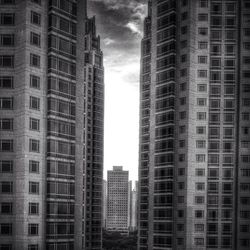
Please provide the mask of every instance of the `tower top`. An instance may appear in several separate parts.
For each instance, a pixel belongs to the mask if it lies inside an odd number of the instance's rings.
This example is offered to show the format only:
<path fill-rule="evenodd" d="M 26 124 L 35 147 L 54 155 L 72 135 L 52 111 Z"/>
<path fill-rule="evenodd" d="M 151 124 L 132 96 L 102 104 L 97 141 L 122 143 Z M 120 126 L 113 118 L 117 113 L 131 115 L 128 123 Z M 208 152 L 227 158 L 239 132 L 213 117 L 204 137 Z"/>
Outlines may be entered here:
<path fill-rule="evenodd" d="M 122 171 L 123 170 L 123 166 L 113 166 L 113 170 L 116 171 Z"/>

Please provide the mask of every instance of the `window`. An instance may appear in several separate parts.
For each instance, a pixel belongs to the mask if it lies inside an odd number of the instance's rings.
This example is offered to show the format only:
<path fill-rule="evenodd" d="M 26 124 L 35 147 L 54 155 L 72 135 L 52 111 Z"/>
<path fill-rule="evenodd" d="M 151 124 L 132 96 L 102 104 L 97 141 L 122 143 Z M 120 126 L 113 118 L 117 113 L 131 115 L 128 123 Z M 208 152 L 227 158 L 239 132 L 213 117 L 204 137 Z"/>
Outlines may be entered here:
<path fill-rule="evenodd" d="M 194 238 L 195 245 L 198 246 L 204 246 L 204 238 Z"/>
<path fill-rule="evenodd" d="M 221 59 L 219 58 L 211 58 L 211 67 L 216 68 L 220 68 L 221 66 Z"/>
<path fill-rule="evenodd" d="M 203 84 L 198 84 L 197 87 L 197 91 L 200 92 L 206 92 L 207 90 L 207 85 Z"/>
<path fill-rule="evenodd" d="M 208 28 L 203 27 L 199 27 L 201 28 L 198 28 L 198 34 L 204 36 L 206 36 L 208 33 Z"/>
<path fill-rule="evenodd" d="M 227 44 L 226 43 L 225 48 L 226 55 L 234 55 L 236 50 L 236 48 L 234 44 Z"/>
<path fill-rule="evenodd" d="M 35 54 L 30 54 L 30 65 L 34 67 L 40 67 L 40 56 Z"/>
<path fill-rule="evenodd" d="M 35 139 L 30 139 L 29 142 L 29 150 L 30 152 L 34 152 L 39 153 L 40 149 L 40 141 Z"/>
<path fill-rule="evenodd" d="M 182 26 L 181 29 L 181 33 L 182 35 L 187 34 L 188 29 L 187 26 Z"/>
<path fill-rule="evenodd" d="M 183 77 L 187 76 L 187 69 L 185 68 L 183 69 L 181 69 L 180 74 L 181 77 Z"/>
<path fill-rule="evenodd" d="M 221 92 L 221 90 L 220 86 L 216 85 L 212 85 L 210 90 L 210 94 L 213 96 L 219 96 Z"/>
<path fill-rule="evenodd" d="M 206 120 L 206 112 L 197 112 L 197 120 Z"/>
<path fill-rule="evenodd" d="M 13 109 L 13 98 L 9 97 L 2 97 L 4 98 L 0 98 L 0 109 L 4 109 L 2 110 L 7 109 L 5 110 Z"/>
<path fill-rule="evenodd" d="M 183 6 L 187 6 L 188 0 L 183 0 L 181 1 L 182 5 Z"/>
<path fill-rule="evenodd" d="M 33 245 L 28 245 L 28 250 L 38 250 L 39 248 L 38 249 L 38 244 L 31 244 Z M 34 1 L 35 0 L 33 0 L 33 1 Z"/>
<path fill-rule="evenodd" d="M 199 168 L 195 170 L 195 175 L 198 176 L 205 176 L 205 169 Z"/>
<path fill-rule="evenodd" d="M 33 202 L 29 203 L 29 214 L 32 215 L 38 215 L 39 213 L 39 203 L 36 203 Z"/>
<path fill-rule="evenodd" d="M 12 214 L 12 203 L 10 202 L 2 202 L 1 205 L 1 214 Z"/>
<path fill-rule="evenodd" d="M 182 119 L 186 119 L 186 111 L 183 111 L 179 113 L 179 118 Z"/>
<path fill-rule="evenodd" d="M 180 101 L 180 105 L 185 105 L 186 103 L 186 97 L 182 97 L 178 100 Z"/>
<path fill-rule="evenodd" d="M 207 70 L 198 70 L 198 77 L 201 78 L 206 78 L 207 76 Z"/>
<path fill-rule="evenodd" d="M 197 219 L 202 218 L 204 217 L 204 211 L 202 210 L 195 210 L 195 218 L 199 218 Z"/>
<path fill-rule="evenodd" d="M 209 116 L 210 123 L 219 123 L 220 121 L 220 114 L 218 113 L 210 113 Z"/>
<path fill-rule="evenodd" d="M 0 88 L 7 88 L 5 89 L 13 88 L 13 77 L 9 76 L 0 76 Z"/>
<path fill-rule="evenodd" d="M 199 13 L 201 14 L 198 14 L 198 21 L 208 21 L 208 14 L 203 13 Z"/>
<path fill-rule="evenodd" d="M 200 126 L 196 127 L 196 133 L 199 134 L 205 134 L 206 132 L 206 127 L 204 126 Z"/>
<path fill-rule="evenodd" d="M 222 18 L 218 16 L 212 16 L 211 19 L 211 25 L 214 26 L 221 26 L 222 24 Z"/>
<path fill-rule="evenodd" d="M 1 34 L 0 37 L 0 46 L 14 46 L 14 34 Z"/>
<path fill-rule="evenodd" d="M 32 194 L 39 194 L 39 182 L 29 182 L 29 193 Z"/>
<path fill-rule="evenodd" d="M 13 171 L 13 161 L 9 160 L 1 160 L 0 163 L 0 172 L 5 173 L 12 173 Z"/>
<path fill-rule="evenodd" d="M 201 49 L 207 49 L 208 47 L 208 43 L 204 41 L 200 41 L 199 43 L 198 41 L 198 48 Z"/>
<path fill-rule="evenodd" d="M 188 12 L 183 12 L 181 15 L 181 20 L 183 21 L 188 19 Z"/>
<path fill-rule="evenodd" d="M 33 2 L 37 4 L 41 5 L 41 0 L 30 0 Z"/>
<path fill-rule="evenodd" d="M 218 196 L 214 195 L 209 195 L 208 198 L 208 205 L 218 205 Z"/>
<path fill-rule="evenodd" d="M 30 130 L 34 130 L 39 131 L 40 127 L 40 120 L 39 119 L 31 118 L 30 119 Z"/>
<path fill-rule="evenodd" d="M 195 196 L 195 204 L 204 204 L 204 200 L 205 202 L 204 196 Z"/>
<path fill-rule="evenodd" d="M 217 82 L 221 80 L 221 72 L 219 71 L 211 71 L 210 78 L 211 81 L 213 82 Z"/>
<path fill-rule="evenodd" d="M 12 235 L 12 224 L 10 223 L 2 223 L 1 225 L 0 223 L 1 235 Z"/>
<path fill-rule="evenodd" d="M 10 194 L 13 192 L 13 182 L 7 181 L 3 181 L 5 182 L 1 182 L 1 193 Z"/>
<path fill-rule="evenodd" d="M 198 56 L 198 63 L 203 64 L 207 64 L 207 56 Z"/>
<path fill-rule="evenodd" d="M 183 63 L 187 61 L 187 54 L 183 54 L 185 55 L 181 55 L 181 62 Z"/>
<path fill-rule="evenodd" d="M 34 236 L 38 235 L 38 224 L 35 224 L 31 223 L 33 224 L 28 224 L 28 235 L 30 236 Z"/>
<path fill-rule="evenodd" d="M 236 8 L 236 7 L 235 3 L 226 3 L 226 12 L 233 12 L 231 13 L 235 12 Z"/>
<path fill-rule="evenodd" d="M 214 109 L 219 109 L 220 107 L 220 99 L 211 99 L 210 102 L 210 108 L 216 110 Z"/>
<path fill-rule="evenodd" d="M 8 131 L 13 130 L 13 119 L 11 118 L 4 118 L 0 119 L 0 130 L 4 130 Z"/>
<path fill-rule="evenodd" d="M 7 67 L 13 68 L 14 66 L 14 56 L 12 55 L 0 55 L 0 67 L 6 68 Z"/>
<path fill-rule="evenodd" d="M 30 160 L 29 163 L 29 172 L 32 173 L 39 173 L 39 162 L 38 161 Z"/>
<path fill-rule="evenodd" d="M 208 163 L 212 165 L 218 165 L 219 163 L 219 155 L 215 154 L 209 154 L 208 157 Z"/>
<path fill-rule="evenodd" d="M 216 14 L 221 13 L 222 9 L 222 7 L 221 3 L 212 3 L 211 6 L 212 12 L 214 12 Z"/>
<path fill-rule="evenodd" d="M 211 54 L 214 55 L 220 55 L 221 53 L 221 45 L 219 44 L 211 44 Z"/>
<path fill-rule="evenodd" d="M 30 107 L 31 109 L 40 110 L 40 99 L 36 97 L 30 96 Z"/>
<path fill-rule="evenodd" d="M 226 26 L 231 27 L 236 25 L 236 19 L 233 17 L 226 17 L 225 24 L 226 22 Z"/>
<path fill-rule="evenodd" d="M 180 89 L 181 91 L 185 91 L 187 87 L 187 83 L 185 82 L 184 82 L 180 84 Z"/>
<path fill-rule="evenodd" d="M 39 25 L 40 27 L 41 21 L 41 15 L 38 13 L 31 11 L 31 23 L 37 25 Z"/>
<path fill-rule="evenodd" d="M 4 140 L 5 139 L 1 140 L 0 141 L 0 152 L 13 152 L 13 140 L 8 139 Z"/>
<path fill-rule="evenodd" d="M 226 39 L 229 40 L 235 40 L 236 38 L 236 32 L 232 30 L 228 31 L 226 31 L 225 36 L 226 34 Z"/>
<path fill-rule="evenodd" d="M 31 45 L 34 45 L 40 47 L 41 37 L 39 34 L 32 32 L 30 34 L 30 41 Z"/>
<path fill-rule="evenodd" d="M 30 75 L 30 86 L 31 88 L 35 88 L 40 89 L 40 77 L 34 75 Z"/>
<path fill-rule="evenodd" d="M 179 127 L 179 132 L 180 134 L 185 133 L 186 129 L 185 125 Z"/>
<path fill-rule="evenodd" d="M 196 189 L 197 191 L 201 191 L 205 190 L 205 183 L 196 183 Z M 203 196 L 203 198 L 204 198 L 204 197 Z"/>
<path fill-rule="evenodd" d="M 249 35 L 250 37 L 250 29 L 249 28 L 245 28 L 244 31 L 244 35 L 248 37 Z"/>
<path fill-rule="evenodd" d="M 0 0 L 0 4 L 4 5 L 7 4 L 5 5 L 10 4 L 15 4 L 15 0 Z M 8 250 L 9 250 L 9 249 L 8 248 Z"/>
<path fill-rule="evenodd" d="M 221 40 L 222 35 L 221 31 L 217 30 L 213 30 L 212 32 L 211 30 L 211 39 L 214 40 Z"/>
<path fill-rule="evenodd" d="M 197 98 L 197 105 L 200 106 L 206 106 L 207 104 L 207 99 L 205 98 Z"/>
<path fill-rule="evenodd" d="M 187 40 L 182 40 L 180 43 L 180 47 L 182 48 L 186 48 L 187 46 Z"/>
<path fill-rule="evenodd" d="M 201 0 L 199 1 L 199 5 L 201 8 L 205 8 L 208 7 L 208 0 Z"/>
<path fill-rule="evenodd" d="M 206 141 L 204 140 L 197 140 L 196 143 L 196 148 L 205 148 L 206 146 Z"/>
<path fill-rule="evenodd" d="M 199 163 L 204 162 L 205 162 L 205 154 L 197 154 L 196 157 L 196 162 L 201 162 Z"/>
<path fill-rule="evenodd" d="M 203 232 L 204 230 L 204 224 L 195 224 L 195 231 L 198 232 Z"/>
<path fill-rule="evenodd" d="M 13 13 L 1 13 L 1 25 L 14 25 L 15 23 L 15 14 Z"/>

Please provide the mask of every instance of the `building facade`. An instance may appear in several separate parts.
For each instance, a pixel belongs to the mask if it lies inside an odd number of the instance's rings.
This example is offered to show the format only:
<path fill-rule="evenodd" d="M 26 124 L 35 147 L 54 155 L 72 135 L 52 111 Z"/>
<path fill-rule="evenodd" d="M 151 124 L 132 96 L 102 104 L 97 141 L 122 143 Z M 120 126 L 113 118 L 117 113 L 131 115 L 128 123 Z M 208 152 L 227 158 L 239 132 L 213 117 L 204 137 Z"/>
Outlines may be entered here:
<path fill-rule="evenodd" d="M 250 141 L 249 127 L 250 123 L 250 94 L 249 89 L 250 73 L 249 69 L 250 57 L 250 2 L 246 0 L 235 1 L 231 0 L 220 1 L 214 0 L 184 0 L 178 1 L 163 0 L 159 1 L 149 1 L 148 7 L 149 11 L 144 23 L 144 35 L 141 48 L 140 146 L 139 187 L 139 232 L 138 249 L 234 249 L 241 250 L 250 248 L 250 197 L 249 193 L 250 181 L 249 173 Z"/>
<path fill-rule="evenodd" d="M 102 195 L 103 173 L 103 148 L 104 126 L 104 80 L 103 55 L 100 46 L 100 37 L 96 35 L 95 17 L 86 20 L 85 26 L 84 57 L 85 62 L 84 73 L 85 90 L 84 91 L 85 95 L 84 110 L 85 118 L 84 120 L 85 124 L 84 135 L 85 163 L 84 172 L 85 178 L 84 182 L 85 198 L 84 202 L 86 207 L 85 212 L 85 237 L 86 241 L 85 248 L 87 250 L 102 249 Z"/>
<path fill-rule="evenodd" d="M 0 249 L 27 249 L 31 250 L 46 249 L 50 250 L 91 249 L 101 249 L 101 218 L 102 152 L 99 148 L 102 144 L 103 133 L 98 133 L 98 138 L 90 142 L 88 138 L 96 138 L 97 130 L 102 128 L 103 120 L 103 71 L 100 47 L 85 44 L 88 36 L 92 42 L 98 40 L 93 30 L 93 25 L 89 28 L 92 19 L 87 19 L 86 6 L 86 1 L 78 1 L 4 0 L 0 0 L 0 7 L 0 109 Z M 86 50 L 99 56 L 99 65 L 92 60 L 88 61 Z M 85 67 L 93 67 L 92 76 L 86 76 Z"/>
<path fill-rule="evenodd" d="M 102 219 L 103 219 L 102 227 L 105 228 L 106 228 L 107 214 L 107 181 L 105 180 L 103 180 L 103 208 L 102 206 L 103 211 L 103 215 Z"/>
<path fill-rule="evenodd" d="M 122 166 L 114 166 L 112 170 L 108 170 L 107 179 L 107 214 L 106 229 L 109 231 L 114 231 L 126 234 L 128 233 L 129 223 L 129 184 L 128 177 L 129 173 L 128 171 L 124 171 Z"/>
<path fill-rule="evenodd" d="M 133 231 L 132 232 L 137 230 L 137 202 L 138 196 L 137 185 L 135 185 L 135 186 L 130 192 L 130 206 L 129 204 L 130 210 L 130 218 L 129 216 L 130 222 L 129 227 L 129 231 Z"/>

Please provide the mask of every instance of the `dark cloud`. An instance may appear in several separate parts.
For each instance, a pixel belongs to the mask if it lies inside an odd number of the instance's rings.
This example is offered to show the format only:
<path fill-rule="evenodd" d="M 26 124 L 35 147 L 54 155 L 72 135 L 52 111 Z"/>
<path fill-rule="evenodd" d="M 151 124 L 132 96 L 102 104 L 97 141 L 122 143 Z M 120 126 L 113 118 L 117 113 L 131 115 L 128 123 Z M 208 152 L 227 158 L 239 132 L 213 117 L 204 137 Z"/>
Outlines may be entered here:
<path fill-rule="evenodd" d="M 106 70 L 119 70 L 119 67 L 123 68 L 130 64 L 135 62 L 139 63 L 140 51 L 140 42 L 142 35 L 142 28 L 143 20 L 146 14 L 146 4 L 147 0 L 88 0 L 88 10 L 89 16 L 96 16 L 97 31 L 101 38 L 102 49 L 104 53 Z M 128 83 L 138 81 L 138 77 L 135 77 L 135 72 L 128 72 L 128 75 L 124 76 L 124 80 L 128 81 Z"/>

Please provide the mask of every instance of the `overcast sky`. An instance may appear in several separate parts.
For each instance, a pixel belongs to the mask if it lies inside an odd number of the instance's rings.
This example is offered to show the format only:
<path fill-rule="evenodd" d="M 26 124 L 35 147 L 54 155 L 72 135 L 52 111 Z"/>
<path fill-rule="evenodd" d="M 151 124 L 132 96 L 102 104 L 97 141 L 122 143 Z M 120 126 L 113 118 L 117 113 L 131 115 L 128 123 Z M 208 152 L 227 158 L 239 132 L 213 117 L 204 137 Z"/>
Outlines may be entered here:
<path fill-rule="evenodd" d="M 105 114 L 104 159 L 104 177 L 106 180 L 106 173 L 108 169 L 112 169 L 112 165 L 122 165 L 125 170 L 129 170 L 129 175 L 131 180 L 138 180 L 138 171 L 139 115 L 139 83 L 140 61 L 140 43 L 142 36 L 142 25 L 146 12 L 146 4 L 147 0 L 88 0 L 88 16 L 96 16 L 97 33 L 101 35 L 101 45 L 104 55 L 105 79 Z"/>

